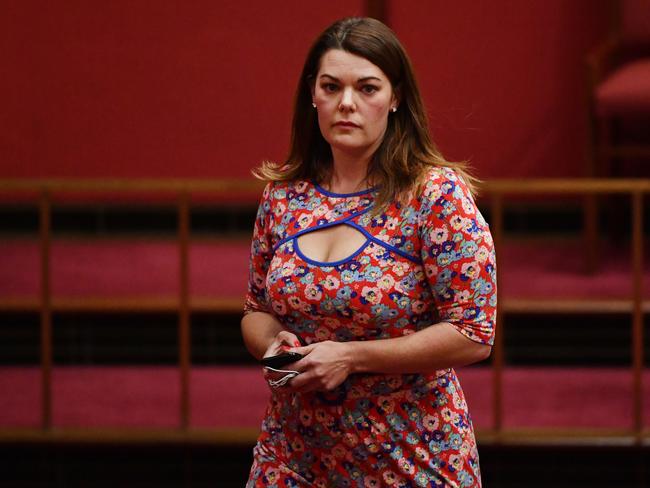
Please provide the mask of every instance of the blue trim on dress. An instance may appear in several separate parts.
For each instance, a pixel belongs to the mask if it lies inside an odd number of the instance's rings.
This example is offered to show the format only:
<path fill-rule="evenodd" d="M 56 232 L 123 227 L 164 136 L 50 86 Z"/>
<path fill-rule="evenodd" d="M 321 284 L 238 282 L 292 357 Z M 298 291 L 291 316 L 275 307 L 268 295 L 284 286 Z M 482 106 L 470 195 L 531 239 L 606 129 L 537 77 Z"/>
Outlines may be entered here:
<path fill-rule="evenodd" d="M 372 207 L 372 205 L 361 211 L 352 214 L 342 219 L 311 227 L 301 230 L 289 236 L 285 237 L 278 242 L 273 248 L 274 252 L 283 244 L 294 238 L 296 238 L 305 233 L 315 231 L 326 228 L 334 226 L 334 225 L 343 224 L 354 218 L 362 215 L 368 212 Z"/>
<path fill-rule="evenodd" d="M 327 190 L 322 187 L 314 181 L 311 182 L 317 190 L 319 192 L 329 197 L 333 197 L 340 198 L 360 196 L 369 193 L 376 191 L 379 187 L 372 187 L 368 189 L 356 192 L 350 193 L 335 193 Z"/>
<path fill-rule="evenodd" d="M 363 210 L 352 214 L 345 218 L 303 229 L 281 240 L 272 248 L 275 253 L 279 247 L 287 242 L 293 240 L 294 251 L 306 262 L 315 265 L 326 267 L 336 266 L 344 263 L 359 255 L 372 242 L 381 246 L 417 264 L 423 265 L 421 259 L 408 253 L 377 238 L 372 235 L 363 227 L 351 220 L 368 212 L 372 207 L 372 205 Z M 304 234 L 335 226 L 337 225 L 347 225 L 354 228 L 363 234 L 366 238 L 366 242 L 351 255 L 341 260 L 330 262 L 323 262 L 312 259 L 308 257 L 300 250 L 297 239 Z"/>
<path fill-rule="evenodd" d="M 390 251 L 392 251 L 408 259 L 416 264 L 422 264 L 421 260 L 417 257 L 412 255 L 373 236 L 364 228 L 356 223 L 350 222 L 345 222 L 345 224 L 353 227 L 359 231 L 367 237 L 367 239 L 385 248 Z"/>

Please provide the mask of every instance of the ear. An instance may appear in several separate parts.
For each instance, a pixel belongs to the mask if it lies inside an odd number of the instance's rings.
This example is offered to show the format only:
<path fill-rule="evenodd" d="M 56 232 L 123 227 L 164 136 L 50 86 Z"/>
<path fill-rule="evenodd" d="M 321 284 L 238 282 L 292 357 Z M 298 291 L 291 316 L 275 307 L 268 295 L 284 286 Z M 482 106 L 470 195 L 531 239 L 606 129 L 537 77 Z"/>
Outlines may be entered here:
<path fill-rule="evenodd" d="M 391 108 L 394 107 L 399 107 L 400 101 L 400 96 L 399 89 L 393 89 L 393 92 L 391 98 Z"/>

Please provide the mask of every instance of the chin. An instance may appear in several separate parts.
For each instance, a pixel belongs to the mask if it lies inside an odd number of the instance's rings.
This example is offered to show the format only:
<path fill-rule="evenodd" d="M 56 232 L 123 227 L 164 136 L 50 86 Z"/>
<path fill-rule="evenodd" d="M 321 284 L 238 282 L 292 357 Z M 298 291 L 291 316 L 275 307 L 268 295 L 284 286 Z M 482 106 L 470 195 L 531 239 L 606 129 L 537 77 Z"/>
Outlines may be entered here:
<path fill-rule="evenodd" d="M 341 138 L 337 137 L 328 141 L 331 147 L 343 151 L 358 151 L 367 149 L 371 145 L 364 142 L 366 141 L 355 141 L 350 138 Z"/>

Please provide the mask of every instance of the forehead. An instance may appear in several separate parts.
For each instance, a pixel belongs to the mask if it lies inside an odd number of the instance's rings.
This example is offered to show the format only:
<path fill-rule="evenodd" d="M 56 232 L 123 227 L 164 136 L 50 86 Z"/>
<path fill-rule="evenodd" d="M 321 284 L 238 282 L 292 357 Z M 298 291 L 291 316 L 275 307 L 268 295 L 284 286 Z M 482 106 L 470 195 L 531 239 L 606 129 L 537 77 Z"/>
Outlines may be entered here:
<path fill-rule="evenodd" d="M 351 77 L 355 79 L 373 76 L 387 81 L 387 77 L 380 68 L 365 58 L 343 50 L 337 49 L 330 49 L 324 53 L 320 61 L 319 70 L 317 76 L 328 74 L 338 78 Z"/>

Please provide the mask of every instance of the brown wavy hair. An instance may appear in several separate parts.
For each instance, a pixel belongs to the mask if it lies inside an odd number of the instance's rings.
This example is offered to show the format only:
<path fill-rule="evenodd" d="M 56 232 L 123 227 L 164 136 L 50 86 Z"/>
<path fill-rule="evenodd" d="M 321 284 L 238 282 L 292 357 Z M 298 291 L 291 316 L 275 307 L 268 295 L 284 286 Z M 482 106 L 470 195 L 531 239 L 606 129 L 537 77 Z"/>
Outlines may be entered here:
<path fill-rule="evenodd" d="M 300 78 L 295 96 L 290 151 L 284 163 L 265 162 L 252 172 L 256 177 L 268 181 L 312 180 L 321 183 L 330 179 L 332 170 L 333 159 L 330 145 L 322 136 L 312 104 L 311 90 L 323 55 L 331 49 L 339 49 L 367 59 L 381 69 L 389 79 L 398 102 L 398 110 L 389 114 L 386 132 L 368 167 L 367 179 L 380 188 L 376 198 L 376 209 L 381 209 L 393 201 L 406 199 L 411 191 L 417 191 L 423 177 L 432 166 L 453 168 L 474 193 L 478 180 L 469 173 L 467 162 L 450 162 L 444 158 L 430 137 L 427 116 L 409 57 L 392 30 L 378 20 L 370 18 L 345 18 L 329 26 L 316 40 L 309 50 Z"/>

